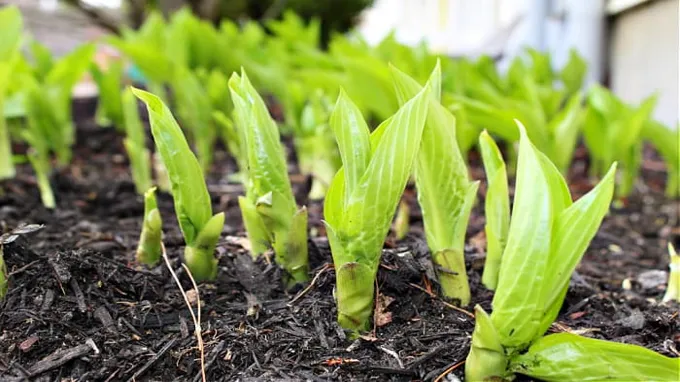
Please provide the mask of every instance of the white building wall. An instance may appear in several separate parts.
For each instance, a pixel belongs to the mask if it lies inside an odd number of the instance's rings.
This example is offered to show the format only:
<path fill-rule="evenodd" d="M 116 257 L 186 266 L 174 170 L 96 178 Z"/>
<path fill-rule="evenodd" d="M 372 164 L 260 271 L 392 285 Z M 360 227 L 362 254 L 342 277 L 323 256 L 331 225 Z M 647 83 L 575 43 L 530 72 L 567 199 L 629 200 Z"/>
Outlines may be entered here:
<path fill-rule="evenodd" d="M 655 92 L 660 92 L 655 113 L 657 119 L 667 125 L 674 126 L 678 123 L 678 111 L 680 106 L 678 65 L 680 37 L 679 18 L 679 0 L 658 0 L 646 2 L 645 4 L 614 16 L 612 23 L 610 42 L 610 61 L 611 89 L 629 103 L 636 103 Z"/>

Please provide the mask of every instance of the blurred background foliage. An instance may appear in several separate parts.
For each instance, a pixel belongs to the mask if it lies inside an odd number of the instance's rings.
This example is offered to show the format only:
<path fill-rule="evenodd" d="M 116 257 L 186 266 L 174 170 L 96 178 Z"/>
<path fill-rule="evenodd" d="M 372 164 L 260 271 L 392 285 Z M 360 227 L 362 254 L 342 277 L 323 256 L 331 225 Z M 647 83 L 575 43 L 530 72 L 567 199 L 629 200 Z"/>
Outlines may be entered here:
<path fill-rule="evenodd" d="M 361 12 L 373 4 L 375 0 L 221 0 L 125 0 L 123 4 L 126 22 L 135 29 L 142 25 L 147 16 L 157 9 L 167 16 L 183 7 L 189 7 L 194 14 L 217 25 L 222 19 L 231 19 L 236 21 L 251 20 L 263 21 L 280 18 L 287 11 L 293 11 L 305 19 L 318 18 L 321 23 L 321 43 L 325 46 L 333 32 L 345 32 L 357 23 Z M 84 12 L 100 25 L 113 32 L 117 32 L 121 26 L 101 12 L 80 0 L 67 0 L 66 2 Z"/>

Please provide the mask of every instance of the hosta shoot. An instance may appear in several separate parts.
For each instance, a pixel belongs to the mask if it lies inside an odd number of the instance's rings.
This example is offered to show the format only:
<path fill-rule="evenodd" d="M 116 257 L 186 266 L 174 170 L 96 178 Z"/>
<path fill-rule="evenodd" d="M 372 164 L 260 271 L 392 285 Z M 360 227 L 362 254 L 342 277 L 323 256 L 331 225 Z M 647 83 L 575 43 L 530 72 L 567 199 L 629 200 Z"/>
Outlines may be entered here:
<path fill-rule="evenodd" d="M 191 150 L 178 124 L 165 104 L 156 95 L 137 89 L 132 89 L 133 93 L 146 104 L 149 115 L 152 133 L 157 150 L 168 173 L 178 221 L 185 240 L 184 260 L 196 281 L 215 280 L 217 273 L 217 260 L 214 255 L 215 247 L 224 226 L 224 213 L 219 213 L 213 216 L 210 196 L 205 182 L 200 164 Z"/>
<path fill-rule="evenodd" d="M 666 196 L 670 198 L 680 198 L 680 124 L 676 126 L 675 130 L 656 121 L 650 119 L 643 127 L 641 133 L 642 139 L 651 143 L 656 149 L 664 160 L 667 168 Z"/>
<path fill-rule="evenodd" d="M 487 180 L 487 188 L 485 202 L 485 214 L 486 218 L 485 231 L 487 243 L 486 257 L 482 279 L 482 283 L 490 290 L 495 290 L 498 283 L 498 275 L 500 270 L 502 254 L 506 244 L 510 220 L 510 209 L 506 166 L 500 151 L 492 137 L 484 130 L 479 138 L 479 144 Z"/>
<path fill-rule="evenodd" d="M 294 130 L 294 143 L 301 174 L 312 175 L 312 186 L 308 197 L 313 200 L 319 200 L 323 198 L 331 181 L 341 164 L 339 152 L 328 122 L 331 106 L 322 91 L 316 91 L 310 95 L 309 101 L 302 109 L 298 124 Z"/>
<path fill-rule="evenodd" d="M 298 209 L 293 194 L 288 174 L 284 149 L 281 144 L 277 125 L 271 117 L 265 104 L 250 82 L 244 71 L 240 74 L 234 73 L 228 82 L 234 104 L 234 115 L 246 167 L 240 169 L 245 181 L 246 195 L 238 198 L 247 233 L 251 243 L 251 251 L 255 257 L 269 246 L 273 247 L 278 265 L 285 271 L 287 278 L 284 283 L 289 287 L 308 279 L 307 216 L 307 208 Z"/>
<path fill-rule="evenodd" d="M 456 139 L 455 118 L 440 102 L 441 73 L 439 64 L 437 64 L 428 82 L 430 97 L 427 108 L 427 117 L 415 164 L 415 176 L 419 202 L 422 211 L 425 235 L 437 270 L 440 285 L 444 296 L 458 300 L 463 306 L 470 302 L 470 293 L 465 264 L 464 253 L 465 237 L 469 216 L 475 200 L 478 182 L 470 182 L 467 168 L 458 148 Z M 392 73 L 399 103 L 403 105 L 420 92 L 422 88 L 414 79 L 392 67 Z"/>
<path fill-rule="evenodd" d="M 642 143 L 641 134 L 649 120 L 655 106 L 657 97 L 653 95 L 644 100 L 639 107 L 632 107 L 626 104 L 607 89 L 596 85 L 590 89 L 588 97 L 588 107 L 584 124 L 584 139 L 592 158 L 591 165 L 591 173 L 599 177 L 609 165 L 615 161 L 619 161 L 622 165 L 620 178 L 618 182 L 617 195 L 624 198 L 632 191 L 641 166 L 642 158 Z"/>
<path fill-rule="evenodd" d="M 0 180 L 4 179 L 13 178 L 15 175 L 15 169 L 13 161 L 11 138 L 4 113 L 0 115 Z M 0 61 L 0 113 L 4 109 L 6 89 L 12 72 L 12 64 Z"/>
<path fill-rule="evenodd" d="M 105 71 L 94 63 L 90 71 L 97 85 L 99 93 L 97 109 L 95 117 L 98 124 L 104 126 L 108 126 L 112 125 L 118 129 L 124 130 L 124 121 L 123 108 L 121 95 L 123 71 L 124 67 L 122 61 L 113 60 Z"/>
<path fill-rule="evenodd" d="M 667 289 L 665 294 L 662 300 L 664 302 L 673 301 L 680 302 L 680 257 L 671 242 L 668 245 L 668 250 L 670 258 L 669 265 L 669 275 Z"/>
<path fill-rule="evenodd" d="M 12 158 L 11 144 L 11 140 L 4 113 L 6 96 L 9 90 L 9 84 L 21 44 L 22 40 L 23 26 L 23 20 L 19 9 L 13 6 L 9 6 L 0 10 L 0 35 L 3 36 L 0 42 L 0 180 L 15 177 L 15 169 Z"/>
<path fill-rule="evenodd" d="M 47 95 L 47 91 L 33 80 L 26 82 L 24 105 L 27 123 L 26 128 L 21 131 L 21 135 L 30 147 L 27 153 L 28 158 L 34 170 L 43 205 L 47 208 L 56 208 L 56 203 L 49 179 L 52 168 L 51 161 L 51 148 L 56 148 L 56 152 L 70 156 L 70 148 L 64 141 L 63 132 L 57 128 L 60 124 L 59 114 L 55 109 L 56 105 L 51 102 Z"/>
<path fill-rule="evenodd" d="M 126 89 L 120 97 L 121 99 L 126 136 L 123 142 L 129 158 L 132 177 L 137 193 L 141 195 L 151 188 L 152 184 L 150 154 L 146 144 L 146 136 L 145 131 L 140 119 L 136 98 L 130 89 Z"/>
<path fill-rule="evenodd" d="M 418 152 L 427 115 L 430 97 L 428 85 L 371 133 L 359 109 L 349 98 L 342 90 L 329 122 L 335 134 L 342 159 L 343 166 L 335 176 L 327 193 L 324 205 L 324 217 L 335 268 L 337 285 L 336 290 L 338 321 L 341 327 L 355 332 L 368 330 L 374 303 L 374 284 L 383 245 L 396 209 L 409 177 Z"/>
<path fill-rule="evenodd" d="M 204 173 L 208 172 L 212 163 L 214 151 L 214 147 L 217 136 L 217 131 L 213 123 L 211 99 L 199 80 L 196 74 L 182 67 L 177 70 L 177 74 L 172 83 L 172 87 L 178 116 L 185 130 L 189 132 L 196 150 L 198 159 Z"/>
<path fill-rule="evenodd" d="M 161 244 L 162 236 L 162 222 L 155 195 L 156 188 L 152 187 L 144 193 L 144 216 L 141 234 L 136 252 L 136 260 L 140 263 L 149 266 L 155 266 L 159 261 L 162 254 Z"/>
<path fill-rule="evenodd" d="M 480 307 L 476 306 L 476 323 L 471 349 L 466 362 L 466 379 L 472 381 L 487 381 L 501 379 L 512 379 L 514 372 L 545 380 L 668 380 L 672 370 L 677 376 L 677 361 L 660 355 L 638 346 L 618 344 L 563 333 L 543 336 L 557 316 L 567 292 L 571 275 L 578 264 L 608 210 L 613 194 L 616 165 L 614 164 L 596 187 L 576 202 L 572 202 L 566 183 L 555 166 L 530 141 L 524 128 L 518 122 L 520 129 L 520 142 L 515 196 L 507 243 L 503 252 L 496 293 L 492 302 L 493 311 L 490 316 Z"/>

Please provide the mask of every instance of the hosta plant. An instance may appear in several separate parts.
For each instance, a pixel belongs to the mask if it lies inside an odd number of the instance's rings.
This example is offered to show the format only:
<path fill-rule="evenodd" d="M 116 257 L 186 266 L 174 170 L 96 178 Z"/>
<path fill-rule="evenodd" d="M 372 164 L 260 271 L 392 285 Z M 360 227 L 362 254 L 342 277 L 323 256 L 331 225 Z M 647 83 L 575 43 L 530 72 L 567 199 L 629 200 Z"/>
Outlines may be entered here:
<path fill-rule="evenodd" d="M 672 380 L 676 378 L 680 360 L 668 358 L 638 346 L 620 344 L 563 333 L 544 336 L 558 314 L 567 292 L 571 276 L 608 210 L 613 195 L 615 163 L 596 187 L 577 201 L 572 202 L 566 182 L 557 169 L 530 141 L 523 127 L 520 125 L 520 138 L 515 197 L 507 241 L 502 257 L 496 292 L 492 302 L 492 312 L 489 316 L 479 305 L 475 309 L 476 323 L 465 369 L 467 381 L 493 381 L 511 379 L 516 373 L 547 381 L 596 380 Z"/>
<path fill-rule="evenodd" d="M 479 136 L 479 145 L 487 180 L 487 188 L 485 202 L 485 215 L 486 219 L 485 230 L 487 244 L 486 259 L 482 278 L 482 282 L 488 289 L 495 290 L 498 283 L 498 275 L 500 270 L 502 254 L 506 244 L 510 220 L 510 205 L 508 196 L 508 184 L 506 166 L 500 151 L 492 137 L 485 130 Z"/>
<path fill-rule="evenodd" d="M 308 280 L 307 215 L 307 208 L 298 209 L 293 194 L 287 171 L 287 165 L 284 150 L 281 144 L 277 125 L 270 115 L 264 102 L 250 82 L 244 71 L 240 74 L 234 73 L 228 82 L 234 104 L 235 121 L 245 166 L 240 169 L 245 182 L 246 194 L 238 199 L 247 233 L 251 243 L 251 251 L 255 257 L 263 252 L 268 246 L 272 246 L 275 252 L 277 262 L 287 275 L 286 285 L 290 286 Z"/>
<path fill-rule="evenodd" d="M 196 281 L 214 280 L 217 274 L 217 260 L 214 255 L 215 247 L 224 226 L 224 213 L 212 214 L 211 199 L 205 182 L 200 164 L 191 150 L 178 124 L 165 104 L 156 96 L 148 92 L 133 88 L 133 93 L 146 104 L 149 115 L 152 133 L 156 146 L 169 177 L 178 221 L 185 240 L 184 260 Z"/>
<path fill-rule="evenodd" d="M 356 332 L 369 329 L 374 302 L 374 284 L 384 241 L 399 201 L 411 172 L 419 148 L 428 110 L 430 97 L 428 85 L 371 133 L 359 109 L 349 98 L 345 92 L 341 91 L 329 122 L 335 134 L 342 159 L 343 166 L 335 176 L 328 190 L 324 204 L 324 219 L 336 273 L 336 293 L 338 321 L 343 328 Z"/>
<path fill-rule="evenodd" d="M 121 99 L 124 124 L 126 135 L 123 142 L 129 158 L 132 177 L 137 193 L 141 195 L 151 188 L 152 184 L 150 154 L 146 144 L 146 136 L 144 128 L 140 119 L 136 97 L 129 88 L 122 92 Z"/>
<path fill-rule="evenodd" d="M 666 163 L 667 169 L 666 196 L 672 198 L 676 198 L 680 197 L 680 124 L 677 125 L 675 129 L 669 127 L 655 120 L 650 119 L 643 127 L 640 135 L 642 139 L 651 143 L 659 153 Z"/>
<path fill-rule="evenodd" d="M 217 130 L 214 125 L 212 117 L 212 105 L 209 95 L 196 74 L 188 69 L 180 66 L 176 71 L 176 75 L 172 82 L 172 87 L 178 116 L 185 130 L 189 135 L 196 150 L 198 159 L 204 172 L 208 172 L 212 163 L 215 143 L 217 136 Z"/>
<path fill-rule="evenodd" d="M 470 213 L 474 203 L 479 183 L 470 181 L 466 164 L 459 151 L 456 139 L 456 119 L 440 102 L 441 71 L 438 63 L 428 81 L 430 97 L 427 101 L 427 116 L 418 153 L 416 158 L 414 171 L 419 203 L 422 211 L 425 235 L 436 267 L 440 285 L 444 296 L 458 300 L 463 306 L 470 302 L 470 291 L 466 271 L 464 255 L 465 236 Z M 403 105 L 421 91 L 422 87 L 413 79 L 392 66 L 392 73 L 398 100 Z"/>
<path fill-rule="evenodd" d="M 673 301 L 680 302 L 680 257 L 671 242 L 668 245 L 668 250 L 670 258 L 669 265 L 669 271 L 668 284 L 666 292 L 662 300 L 664 302 Z"/>
<path fill-rule="evenodd" d="M 140 263 L 149 266 L 155 266 L 159 261 L 162 254 L 161 244 L 162 236 L 162 219 L 158 208 L 155 194 L 156 188 L 152 187 L 144 193 L 144 215 L 142 229 L 136 253 L 136 260 Z"/>
<path fill-rule="evenodd" d="M 97 85 L 99 92 L 97 109 L 95 117 L 98 124 L 104 126 L 113 126 L 119 130 L 123 130 L 124 123 L 123 106 L 121 96 L 124 66 L 122 62 L 114 59 L 105 70 L 94 63 L 92 66 L 90 72 Z"/>
<path fill-rule="evenodd" d="M 309 196 L 311 200 L 322 200 L 331 181 L 341 164 L 339 152 L 328 123 L 331 106 L 323 93 L 319 90 L 311 94 L 307 103 L 302 109 L 294 131 L 294 143 L 301 174 L 312 175 L 312 184 Z"/>
<path fill-rule="evenodd" d="M 15 168 L 13 163 L 11 145 L 11 139 L 4 114 L 5 104 L 5 98 L 9 91 L 9 86 L 14 66 L 15 66 L 22 40 L 23 26 L 23 20 L 19 9 L 13 6 L 9 6 L 0 10 L 0 33 L 3 37 L 0 43 L 0 180 L 14 177 L 15 173 Z"/>
<path fill-rule="evenodd" d="M 583 128 L 585 141 L 591 157 L 591 174 L 597 176 L 601 176 L 607 167 L 616 160 L 621 163 L 621 174 L 618 182 L 617 193 L 618 197 L 625 197 L 632 191 L 639 172 L 642 161 L 642 142 L 641 135 L 645 126 L 650 120 L 657 99 L 655 95 L 648 97 L 637 107 L 633 107 L 625 103 L 611 92 L 603 87 L 596 85 L 590 89 L 588 97 L 588 107 Z"/>

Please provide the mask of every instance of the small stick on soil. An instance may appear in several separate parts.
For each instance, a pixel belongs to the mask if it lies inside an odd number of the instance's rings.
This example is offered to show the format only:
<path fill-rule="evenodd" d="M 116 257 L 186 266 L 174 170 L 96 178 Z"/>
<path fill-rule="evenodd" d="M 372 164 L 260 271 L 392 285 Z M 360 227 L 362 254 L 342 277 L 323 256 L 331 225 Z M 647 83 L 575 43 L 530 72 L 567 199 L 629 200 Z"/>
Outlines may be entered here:
<path fill-rule="evenodd" d="M 447 307 L 455 310 L 468 316 L 469 317 L 474 319 L 474 314 L 464 309 L 458 307 L 445 301 L 437 296 L 434 292 L 428 291 L 424 288 L 416 284 L 410 283 L 409 284 L 409 285 L 418 289 L 427 294 L 432 298 L 436 299 L 439 301 Z"/>
<path fill-rule="evenodd" d="M 445 376 L 449 374 L 456 369 L 461 366 L 466 362 L 464 361 L 460 361 L 444 371 L 444 372 L 437 377 L 433 382 L 438 382 L 442 381 Z"/>
<path fill-rule="evenodd" d="M 182 264 L 191 281 L 196 294 L 197 308 L 197 316 L 194 312 L 188 297 L 182 286 L 180 281 L 174 270 L 173 270 L 166 252 L 164 244 L 161 241 L 161 249 L 163 258 L 184 299 L 192 317 L 194 323 L 195 333 L 197 340 L 200 354 L 201 372 L 202 381 L 206 382 L 204 346 L 201 331 L 201 304 L 198 287 L 190 271 L 185 264 Z"/>
<path fill-rule="evenodd" d="M 133 375 L 127 382 L 131 382 L 135 381 L 142 375 L 156 362 L 170 349 L 174 346 L 177 341 L 177 338 L 172 338 L 158 351 L 159 352 L 145 364 L 136 372 Z"/>
<path fill-rule="evenodd" d="M 311 290 L 311 289 L 314 285 L 320 276 L 321 274 L 330 269 L 333 268 L 333 264 L 326 263 L 317 273 L 307 287 L 296 295 L 296 296 L 286 305 L 291 306 L 298 300 Z"/>
<path fill-rule="evenodd" d="M 50 370 L 61 366 L 72 360 L 83 356 L 89 353 L 93 350 L 91 346 L 87 344 L 83 344 L 75 347 L 63 350 L 59 350 L 51 354 L 34 364 L 28 371 L 31 376 L 35 376 Z"/>

